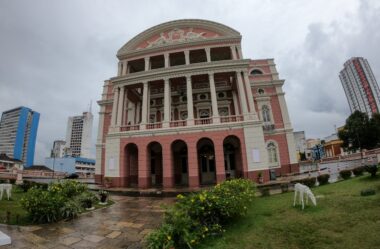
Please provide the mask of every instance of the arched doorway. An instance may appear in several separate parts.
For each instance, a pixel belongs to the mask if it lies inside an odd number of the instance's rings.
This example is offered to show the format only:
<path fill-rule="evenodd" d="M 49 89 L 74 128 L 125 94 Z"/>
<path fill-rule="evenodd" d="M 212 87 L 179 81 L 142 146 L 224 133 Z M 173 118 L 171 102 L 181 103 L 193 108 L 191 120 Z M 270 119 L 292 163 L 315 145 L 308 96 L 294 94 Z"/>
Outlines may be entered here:
<path fill-rule="evenodd" d="M 238 137 L 234 136 L 229 136 L 224 139 L 223 143 L 224 161 L 226 175 L 226 179 L 237 178 L 239 178 L 243 176 L 242 164 L 242 158 L 240 140 Z"/>
<path fill-rule="evenodd" d="M 210 184 L 215 184 L 216 180 L 215 159 L 214 145 L 212 141 L 213 140 L 211 140 L 207 138 L 203 138 L 198 141 L 197 146 L 198 157 L 200 177 L 200 183 L 205 185 Z"/>
<path fill-rule="evenodd" d="M 176 185 L 185 186 L 189 185 L 188 184 L 188 155 L 187 144 L 183 141 L 181 140 L 177 140 L 173 142 L 171 147 L 172 149 L 173 166 L 174 172 L 174 180 Z"/>
<path fill-rule="evenodd" d="M 125 147 L 126 163 L 126 170 L 125 174 L 126 180 L 126 186 L 129 187 L 133 187 L 138 186 L 138 148 L 136 144 L 129 144 Z"/>
<path fill-rule="evenodd" d="M 162 186 L 163 176 L 162 154 L 162 146 L 157 142 L 153 142 L 148 145 L 148 163 L 151 175 L 151 185 L 154 186 Z"/>

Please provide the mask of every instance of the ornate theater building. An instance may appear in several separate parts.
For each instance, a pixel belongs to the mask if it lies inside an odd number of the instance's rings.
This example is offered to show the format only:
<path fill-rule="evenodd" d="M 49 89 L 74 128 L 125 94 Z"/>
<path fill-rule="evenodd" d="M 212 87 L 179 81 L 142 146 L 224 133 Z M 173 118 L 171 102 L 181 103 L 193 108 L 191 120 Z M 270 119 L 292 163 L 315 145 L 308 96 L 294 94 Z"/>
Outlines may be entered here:
<path fill-rule="evenodd" d="M 158 187 L 169 188 L 180 186 L 195 188 L 203 185 L 214 184 L 232 178 L 244 177 L 258 181 L 261 175 L 264 181 L 269 181 L 271 176 L 285 174 L 298 170 L 293 134 L 283 90 L 284 81 L 279 78 L 273 59 L 245 60 L 241 48 L 241 36 L 239 32 L 222 24 L 204 20 L 178 20 L 161 24 L 144 31 L 125 44 L 117 53 L 118 60 L 118 75 L 104 82 L 102 98 L 98 103 L 100 107 L 99 131 L 96 148 L 96 181 L 101 184 L 105 179 L 117 187 L 137 187 L 141 188 Z"/>

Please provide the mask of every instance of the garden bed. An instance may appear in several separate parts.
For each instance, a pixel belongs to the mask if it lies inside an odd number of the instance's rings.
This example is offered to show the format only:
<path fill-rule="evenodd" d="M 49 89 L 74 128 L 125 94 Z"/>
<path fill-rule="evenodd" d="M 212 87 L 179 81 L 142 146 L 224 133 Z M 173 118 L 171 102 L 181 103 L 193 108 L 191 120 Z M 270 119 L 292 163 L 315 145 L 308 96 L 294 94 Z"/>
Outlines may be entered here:
<path fill-rule="evenodd" d="M 6 195 L 4 192 L 3 198 L 0 202 L 0 224 L 17 225 L 29 225 L 37 223 L 31 216 L 22 204 L 22 199 L 26 199 L 26 198 L 30 192 L 24 192 L 23 188 L 17 185 L 13 185 L 12 192 L 12 196 L 10 200 L 8 200 Z M 106 205 L 100 205 L 97 200 L 93 201 L 94 210 L 106 207 L 112 205 L 114 202 L 111 200 L 108 201 Z M 91 211 L 81 207 L 78 211 L 77 215 Z M 66 217 L 62 217 L 57 219 L 57 221 L 62 219 L 66 219 Z"/>

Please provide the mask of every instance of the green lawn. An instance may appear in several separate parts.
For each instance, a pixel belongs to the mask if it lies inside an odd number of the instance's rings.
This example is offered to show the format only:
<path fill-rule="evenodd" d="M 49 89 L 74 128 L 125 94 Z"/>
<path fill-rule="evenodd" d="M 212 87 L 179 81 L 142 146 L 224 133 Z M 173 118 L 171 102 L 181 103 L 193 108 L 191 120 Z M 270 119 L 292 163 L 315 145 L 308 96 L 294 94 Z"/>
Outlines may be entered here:
<path fill-rule="evenodd" d="M 12 197 L 8 202 L 7 196 L 5 192 L 3 194 L 3 198 L 0 202 L 0 223 L 14 225 L 27 225 L 32 224 L 27 212 L 21 207 L 20 202 L 21 199 L 25 194 L 22 189 L 15 185 L 13 185 L 12 192 Z M 96 209 L 107 207 L 115 203 L 111 200 L 109 200 L 107 205 L 100 205 L 97 203 L 93 204 Z M 11 220 L 7 221 L 7 213 L 10 212 L 10 219 Z"/>
<path fill-rule="evenodd" d="M 314 249 L 337 248 L 351 249 L 364 248 L 380 248 L 380 177 L 373 179 L 366 175 L 361 177 L 319 187 L 311 189 L 316 196 L 321 196 L 317 200 L 317 207 L 309 206 L 302 211 L 300 206 L 292 207 L 294 192 L 266 197 L 258 197 L 249 211 L 248 216 L 238 220 L 228 227 L 223 237 L 210 238 L 198 248 L 213 248 L 217 249 L 234 248 L 240 248 L 269 249 L 273 248 L 290 249 Z M 376 189 L 376 195 L 364 197 L 360 196 L 360 190 L 371 188 Z"/>

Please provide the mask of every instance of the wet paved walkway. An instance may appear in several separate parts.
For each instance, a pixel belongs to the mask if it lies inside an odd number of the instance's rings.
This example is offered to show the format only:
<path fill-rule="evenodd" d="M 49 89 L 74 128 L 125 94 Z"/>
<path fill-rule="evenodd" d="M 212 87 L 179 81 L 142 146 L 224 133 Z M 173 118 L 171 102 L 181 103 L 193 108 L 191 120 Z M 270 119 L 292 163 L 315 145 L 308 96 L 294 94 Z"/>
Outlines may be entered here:
<path fill-rule="evenodd" d="M 84 214 L 72 221 L 34 226 L 28 226 L 24 227 L 0 225 L 0 230 L 12 237 L 12 245 L 4 246 L 0 249 L 17 248 L 52 248 L 56 249 L 75 248 L 102 248 L 106 249 L 121 248 L 126 248 L 130 249 L 143 248 L 143 238 L 156 227 L 160 224 L 163 213 L 161 206 L 164 204 L 169 204 L 174 202 L 173 198 L 132 197 L 120 196 L 111 196 L 116 203 L 109 207 Z"/>

